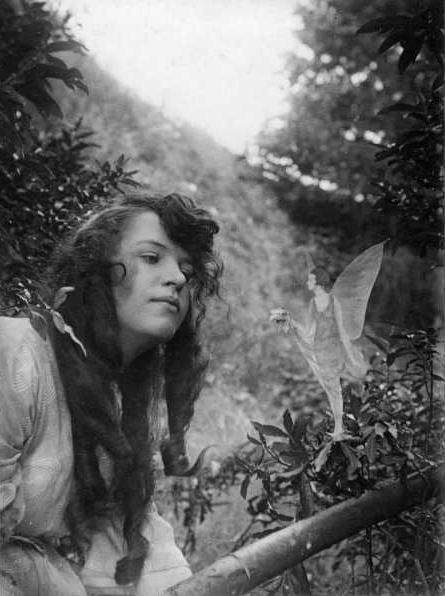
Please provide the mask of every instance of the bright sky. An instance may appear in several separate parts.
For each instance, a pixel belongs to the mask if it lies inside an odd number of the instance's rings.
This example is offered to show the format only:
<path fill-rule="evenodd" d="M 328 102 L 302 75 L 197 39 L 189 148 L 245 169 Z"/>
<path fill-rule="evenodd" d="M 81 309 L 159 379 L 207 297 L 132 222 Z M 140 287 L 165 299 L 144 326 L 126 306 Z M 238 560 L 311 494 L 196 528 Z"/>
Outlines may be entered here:
<path fill-rule="evenodd" d="M 204 129 L 219 142 L 235 152 L 243 152 L 267 119 L 274 117 L 285 109 L 286 78 L 282 72 L 286 52 L 295 48 L 296 43 L 292 33 L 298 23 L 292 13 L 295 0 L 53 0 L 53 3 L 69 9 L 73 15 L 72 25 L 79 23 L 81 27 L 75 31 L 101 65 L 127 86 L 139 93 L 142 98 L 165 109 L 167 115 L 176 116 Z"/>

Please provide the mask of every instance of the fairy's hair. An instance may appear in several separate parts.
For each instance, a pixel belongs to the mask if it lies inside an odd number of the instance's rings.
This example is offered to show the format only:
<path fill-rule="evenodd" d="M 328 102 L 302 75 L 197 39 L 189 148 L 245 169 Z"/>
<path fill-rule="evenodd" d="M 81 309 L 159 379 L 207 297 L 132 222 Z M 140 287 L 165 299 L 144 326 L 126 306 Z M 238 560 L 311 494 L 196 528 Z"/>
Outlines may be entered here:
<path fill-rule="evenodd" d="M 326 290 L 329 290 L 332 284 L 331 277 L 329 273 L 326 269 L 322 267 L 317 266 L 310 270 L 310 274 L 314 275 L 316 280 L 316 284 L 322 287 Z"/>
<path fill-rule="evenodd" d="M 86 358 L 68 335 L 53 331 L 51 335 L 72 422 L 74 454 L 75 495 L 69 508 L 68 515 L 75 543 L 82 545 L 88 533 L 85 528 L 92 525 L 102 516 L 123 515 L 123 529 L 129 555 L 117 563 L 115 578 L 118 583 L 127 583 L 137 579 L 150 547 L 141 534 L 141 526 L 154 490 L 153 453 L 153 436 L 149 412 L 163 394 L 167 403 L 170 436 L 162 446 L 165 471 L 171 474 L 181 472 L 187 465 L 184 443 L 184 436 L 193 414 L 194 404 L 200 393 L 207 360 L 203 351 L 198 329 L 205 314 L 207 298 L 218 293 L 222 265 L 213 247 L 213 239 L 219 228 L 208 212 L 198 207 L 187 197 L 174 193 L 164 197 L 144 196 L 140 194 L 128 196 L 92 215 L 57 251 L 47 277 L 50 301 L 61 287 L 74 287 L 58 310 L 86 350 Z M 118 324 L 112 290 L 115 279 L 115 259 L 122 235 L 135 217 L 148 211 L 156 213 L 169 238 L 187 252 L 194 267 L 189 310 L 182 324 L 171 340 L 142 354 L 122 372 L 122 355 L 118 339 Z M 103 449 L 112 461 L 114 470 L 111 484 L 107 484 L 101 473 L 99 454 Z M 116 404 L 116 387 L 122 396 L 122 411 L 120 420 Z M 119 263 L 123 280 L 127 273 L 124 263 Z"/>

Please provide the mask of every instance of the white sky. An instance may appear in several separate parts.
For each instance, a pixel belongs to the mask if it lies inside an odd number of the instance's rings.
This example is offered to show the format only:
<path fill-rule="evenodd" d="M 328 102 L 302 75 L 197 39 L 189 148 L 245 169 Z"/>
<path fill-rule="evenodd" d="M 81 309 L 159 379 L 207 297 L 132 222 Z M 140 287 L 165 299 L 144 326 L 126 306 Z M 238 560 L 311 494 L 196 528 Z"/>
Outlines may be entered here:
<path fill-rule="evenodd" d="M 292 13 L 295 0 L 53 0 L 53 4 L 68 8 L 73 14 L 72 24 L 80 23 L 81 27 L 75 31 L 101 65 L 127 86 L 138 92 L 143 99 L 163 107 L 168 115 L 177 116 L 204 129 L 219 142 L 235 152 L 243 152 L 267 119 L 277 115 L 285 109 L 286 78 L 282 72 L 286 52 L 295 48 L 296 42 L 292 32 L 298 23 Z"/>

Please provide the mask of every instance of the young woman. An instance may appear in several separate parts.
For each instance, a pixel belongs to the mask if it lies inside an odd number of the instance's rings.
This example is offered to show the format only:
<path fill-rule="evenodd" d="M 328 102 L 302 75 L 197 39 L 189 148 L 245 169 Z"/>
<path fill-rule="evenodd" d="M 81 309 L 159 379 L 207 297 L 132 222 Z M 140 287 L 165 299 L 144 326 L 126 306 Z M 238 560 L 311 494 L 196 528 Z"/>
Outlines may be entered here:
<path fill-rule="evenodd" d="M 170 436 L 161 446 L 166 474 L 182 473 L 188 466 L 183 437 L 193 413 L 193 405 L 199 394 L 205 365 L 198 333 L 207 298 L 217 292 L 222 267 L 213 250 L 213 236 L 219 229 L 208 213 L 176 193 L 163 198 L 132 196 L 93 215 L 58 252 L 48 278 L 49 303 L 54 306 L 43 329 L 40 318 L 0 318 L 0 595 L 5 596 L 84 596 L 89 587 L 115 589 L 126 586 L 122 593 L 152 596 L 190 575 L 189 567 L 174 541 L 171 527 L 157 514 L 153 500 L 156 403 L 161 396 L 166 398 Z"/>

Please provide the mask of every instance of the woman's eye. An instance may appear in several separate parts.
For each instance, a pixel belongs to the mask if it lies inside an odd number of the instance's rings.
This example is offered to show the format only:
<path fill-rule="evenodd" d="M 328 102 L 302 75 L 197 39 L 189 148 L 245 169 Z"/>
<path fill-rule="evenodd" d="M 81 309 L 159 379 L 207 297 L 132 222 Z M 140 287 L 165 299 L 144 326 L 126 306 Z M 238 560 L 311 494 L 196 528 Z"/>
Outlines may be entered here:
<path fill-rule="evenodd" d="M 141 257 L 146 263 L 151 264 L 155 264 L 159 262 L 159 255 L 156 253 L 147 253 L 142 255 L 141 256 Z"/>

